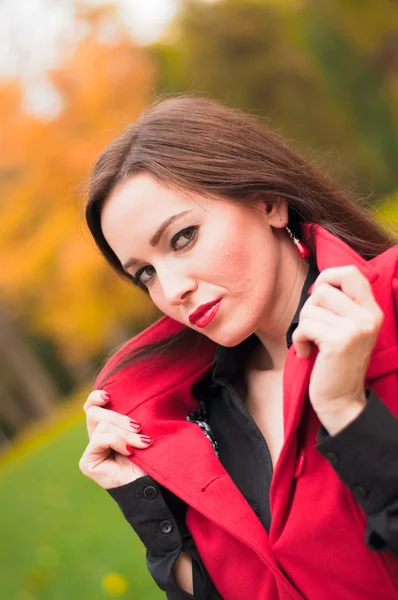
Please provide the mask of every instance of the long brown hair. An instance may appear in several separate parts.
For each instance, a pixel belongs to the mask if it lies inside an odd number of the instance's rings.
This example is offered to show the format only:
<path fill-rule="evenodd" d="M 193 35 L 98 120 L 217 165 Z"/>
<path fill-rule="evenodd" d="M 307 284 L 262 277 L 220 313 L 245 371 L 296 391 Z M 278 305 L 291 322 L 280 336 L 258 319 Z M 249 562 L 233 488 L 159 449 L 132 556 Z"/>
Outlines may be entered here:
<path fill-rule="evenodd" d="M 99 249 L 109 263 L 122 277 L 132 279 L 123 269 L 118 258 L 106 241 L 101 228 L 101 213 L 104 203 L 117 185 L 136 174 L 146 172 L 160 182 L 179 189 L 226 198 L 241 203 L 250 203 L 254 196 L 263 195 L 269 205 L 278 197 L 283 197 L 288 204 L 290 229 L 299 237 L 301 222 L 316 223 L 344 241 L 368 261 L 397 243 L 395 239 L 380 225 L 362 201 L 354 197 L 295 153 L 284 139 L 254 117 L 225 106 L 213 100 L 185 95 L 169 98 L 155 103 L 106 148 L 99 157 L 92 172 L 85 214 L 89 229 Z M 116 365 L 118 369 L 136 359 L 191 348 L 197 348 L 204 336 L 189 328 L 184 328 L 178 335 L 129 353 Z"/>

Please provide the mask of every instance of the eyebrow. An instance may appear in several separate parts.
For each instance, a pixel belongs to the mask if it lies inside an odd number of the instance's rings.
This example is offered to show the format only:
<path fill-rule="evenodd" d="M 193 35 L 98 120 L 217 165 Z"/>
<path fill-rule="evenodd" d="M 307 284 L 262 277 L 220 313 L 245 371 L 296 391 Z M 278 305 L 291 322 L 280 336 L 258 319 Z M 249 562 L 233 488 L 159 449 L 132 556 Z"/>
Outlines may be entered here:
<path fill-rule="evenodd" d="M 149 243 L 152 247 L 156 247 L 167 229 L 175 220 L 192 211 L 189 209 L 177 214 L 170 217 L 163 222 L 158 228 L 154 234 L 151 238 Z M 127 271 L 127 269 L 140 261 L 134 258 L 130 258 L 122 265 L 124 270 Z"/>

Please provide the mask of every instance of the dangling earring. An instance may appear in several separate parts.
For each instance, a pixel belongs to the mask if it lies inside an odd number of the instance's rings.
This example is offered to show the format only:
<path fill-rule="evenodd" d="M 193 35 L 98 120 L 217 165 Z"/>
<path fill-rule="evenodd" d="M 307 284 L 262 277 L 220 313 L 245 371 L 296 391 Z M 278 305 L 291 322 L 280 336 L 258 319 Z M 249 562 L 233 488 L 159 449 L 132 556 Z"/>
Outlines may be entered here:
<path fill-rule="evenodd" d="M 290 229 L 286 226 L 285 227 L 296 248 L 296 249 L 301 259 L 305 259 L 309 258 L 311 253 L 309 249 L 303 242 L 296 238 Z"/>

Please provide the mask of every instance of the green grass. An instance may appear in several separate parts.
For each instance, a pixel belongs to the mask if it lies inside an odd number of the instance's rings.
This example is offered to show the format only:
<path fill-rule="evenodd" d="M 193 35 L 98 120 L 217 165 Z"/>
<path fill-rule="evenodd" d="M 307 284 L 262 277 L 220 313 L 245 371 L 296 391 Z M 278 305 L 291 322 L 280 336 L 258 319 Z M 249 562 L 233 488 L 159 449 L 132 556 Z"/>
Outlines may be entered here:
<path fill-rule="evenodd" d="M 45 435 L 39 443 L 35 441 L 21 451 L 12 453 L 0 466 L 0 597 L 5 600 L 99 600 L 113 597 L 125 600 L 157 600 L 166 597 L 155 585 L 146 569 L 144 549 L 140 541 L 123 517 L 117 506 L 107 493 L 82 475 L 78 468 L 78 461 L 87 443 L 87 436 L 83 420 L 72 422 L 52 435 Z"/>

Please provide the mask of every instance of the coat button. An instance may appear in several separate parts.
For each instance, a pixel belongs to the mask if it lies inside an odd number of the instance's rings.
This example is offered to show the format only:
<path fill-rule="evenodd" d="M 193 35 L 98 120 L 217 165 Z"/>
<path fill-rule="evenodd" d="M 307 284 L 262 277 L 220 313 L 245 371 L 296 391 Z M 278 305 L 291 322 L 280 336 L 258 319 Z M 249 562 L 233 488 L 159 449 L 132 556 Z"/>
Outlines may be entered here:
<path fill-rule="evenodd" d="M 146 486 L 144 490 L 144 497 L 147 499 L 154 499 L 157 495 L 157 489 L 153 486 Z"/>
<path fill-rule="evenodd" d="M 325 454 L 326 459 L 330 462 L 331 465 L 337 465 L 339 461 L 339 457 L 338 456 L 335 452 L 330 451 Z"/>
<path fill-rule="evenodd" d="M 167 534 L 171 532 L 173 528 L 172 523 L 168 520 L 164 520 L 166 521 L 161 522 L 160 527 L 160 531 L 165 534 Z"/>
<path fill-rule="evenodd" d="M 368 494 L 368 492 L 365 488 L 360 485 L 355 485 L 352 489 L 353 494 L 357 500 L 362 500 L 366 498 Z"/>

